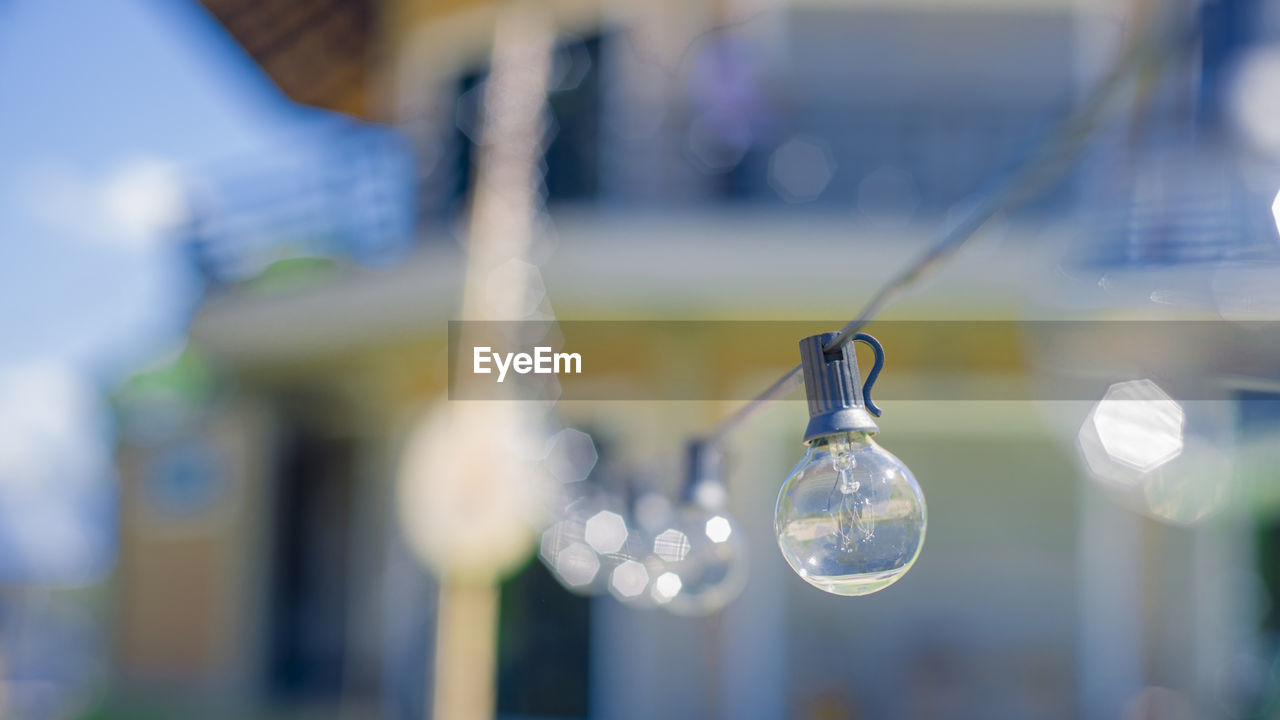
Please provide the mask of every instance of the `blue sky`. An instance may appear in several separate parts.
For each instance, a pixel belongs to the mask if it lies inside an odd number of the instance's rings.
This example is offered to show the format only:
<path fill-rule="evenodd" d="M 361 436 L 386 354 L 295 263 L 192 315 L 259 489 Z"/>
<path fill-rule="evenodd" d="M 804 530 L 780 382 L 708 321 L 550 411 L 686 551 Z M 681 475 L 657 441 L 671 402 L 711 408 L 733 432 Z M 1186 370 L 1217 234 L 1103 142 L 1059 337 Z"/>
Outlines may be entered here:
<path fill-rule="evenodd" d="M 111 566 L 114 555 L 115 492 L 110 460 L 113 443 L 102 394 L 130 373 L 181 348 L 188 315 L 199 289 L 163 228 L 182 215 L 186 186 L 222 168 L 246 167 L 288 145 L 309 152 L 305 131 L 334 121 L 333 116 L 291 105 L 197 3 L 185 0 L 0 0 L 0 333 L 0 577 L 6 582 L 90 582 Z"/>
<path fill-rule="evenodd" d="M 206 170 L 254 157 L 324 115 L 291 105 L 215 21 L 193 0 L 8 0 L 0 4 L 0 205 L 0 365 L 41 361 L 67 362 L 106 381 L 176 344 L 194 289 L 170 244 L 158 241 L 154 227 L 181 198 L 164 180 L 197 177 Z"/>

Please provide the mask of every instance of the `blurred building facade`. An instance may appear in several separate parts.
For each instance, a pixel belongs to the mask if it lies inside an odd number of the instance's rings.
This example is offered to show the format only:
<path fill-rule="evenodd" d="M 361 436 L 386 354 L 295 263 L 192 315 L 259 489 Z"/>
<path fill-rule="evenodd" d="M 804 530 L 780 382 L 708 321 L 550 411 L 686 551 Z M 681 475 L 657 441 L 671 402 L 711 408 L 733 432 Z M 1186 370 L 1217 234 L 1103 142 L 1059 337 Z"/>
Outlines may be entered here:
<path fill-rule="evenodd" d="M 113 589 L 121 706 L 215 716 L 421 717 L 429 705 L 435 590 L 397 531 L 393 480 L 403 439 L 421 411 L 446 393 L 446 322 L 456 314 L 465 253 L 460 249 L 496 4 L 391 0 L 321 4 L 204 0 L 207 7 L 292 100 L 341 113 L 308 138 L 326 159 L 248 163 L 221 176 L 189 228 L 188 246 L 209 287 L 183 358 L 121 390 L 122 559 Z M 1119 41 L 1125 8 L 1049 2 L 994 2 L 964 10 L 940 3 L 590 3 L 546 2 L 563 37 L 556 50 L 542 192 L 548 213 L 536 249 L 547 302 L 561 319 L 842 319 L 885 276 L 928 242 L 933 227 L 1090 85 Z M 798 454 L 802 407 L 785 402 L 736 441 L 746 458 L 733 469 L 733 504 L 754 549 L 747 593 L 713 621 L 678 619 L 566 594 L 535 561 L 503 588 L 498 699 L 502 717 L 1109 717 L 1150 707 L 1225 716 L 1245 690 L 1218 687 L 1231 662 L 1246 662 L 1260 611 L 1235 583 L 1203 583 L 1222 574 L 1257 575 L 1252 527 L 1174 529 L 1117 509 L 1083 477 L 1069 433 L 1052 418 L 1087 412 L 1082 404 L 914 401 L 892 407 L 892 447 L 921 478 L 932 510 L 928 544 L 917 568 L 892 591 L 852 603 L 810 591 L 773 554 L 772 515 L 777 486 Z M 1097 177 L 1086 166 L 986 232 L 987 242 L 894 312 L 894 319 L 1052 319 L 1072 311 L 1078 288 L 1056 270 L 1084 227 L 1075 211 Z M 724 403 L 560 403 L 566 421 L 598 435 L 602 466 L 639 467 L 675 482 L 683 438 L 728 410 Z M 1010 337 L 968 366 L 971 382 L 1020 387 L 1043 377 L 1025 338 Z M 747 353 L 715 362 L 723 387 L 760 387 L 774 366 Z M 892 367 L 918 383 L 959 382 L 919 347 L 896 351 Z M 672 365 L 648 368 L 646 382 L 689 382 L 690 369 L 712 366 L 710 348 L 693 345 Z"/>

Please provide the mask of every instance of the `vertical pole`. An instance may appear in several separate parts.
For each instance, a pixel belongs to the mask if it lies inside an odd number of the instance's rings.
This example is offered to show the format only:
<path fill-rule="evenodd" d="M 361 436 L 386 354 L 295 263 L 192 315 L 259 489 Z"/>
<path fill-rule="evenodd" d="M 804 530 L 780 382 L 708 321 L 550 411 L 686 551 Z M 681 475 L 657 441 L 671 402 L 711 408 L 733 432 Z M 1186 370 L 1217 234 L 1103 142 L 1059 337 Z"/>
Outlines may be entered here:
<path fill-rule="evenodd" d="M 531 2 L 506 5 L 496 20 L 490 73 L 484 97 L 484 117 L 478 169 L 473 193 L 461 316 L 469 320 L 522 320 L 528 312 L 513 304 L 522 293 L 514 292 L 496 298 L 490 290 L 494 269 L 508 262 L 527 262 L 538 205 L 538 163 L 543 151 L 544 117 L 554 32 L 549 17 Z M 432 711 L 435 720 L 487 720 L 494 717 L 496 706 L 496 659 L 499 591 L 496 574 L 477 567 L 459 567 L 465 579 L 445 568 L 438 568 L 441 578 L 435 654 Z M 464 477 L 441 477 L 437 482 L 467 482 Z"/>
<path fill-rule="evenodd" d="M 496 585 L 443 580 L 441 584 L 437 620 L 434 692 L 431 715 L 437 720 L 487 720 L 495 715 L 496 659 L 499 590 Z"/>

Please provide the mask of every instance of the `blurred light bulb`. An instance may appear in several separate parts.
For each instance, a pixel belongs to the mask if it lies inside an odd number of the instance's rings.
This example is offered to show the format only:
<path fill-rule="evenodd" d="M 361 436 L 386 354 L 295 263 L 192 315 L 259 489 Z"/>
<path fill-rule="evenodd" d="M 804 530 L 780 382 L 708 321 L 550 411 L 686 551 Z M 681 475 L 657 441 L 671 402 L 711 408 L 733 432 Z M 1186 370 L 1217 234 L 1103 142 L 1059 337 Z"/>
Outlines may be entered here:
<path fill-rule="evenodd" d="M 827 332 L 801 340 L 802 363 L 811 419 L 805 434 L 808 451 L 783 484 L 776 507 L 775 529 L 783 556 L 795 572 L 809 584 L 836 595 L 857 596 L 876 592 L 899 580 L 914 563 L 922 547 L 926 528 L 925 502 L 920 487 L 904 463 L 872 440 L 878 428 L 871 415 L 880 413 L 870 399 L 870 389 L 883 365 L 883 349 L 873 337 L 859 332 L 853 339 L 868 343 L 876 352 L 876 363 L 862 388 L 851 341 L 828 353 L 822 349 L 838 336 Z"/>
<path fill-rule="evenodd" d="M 747 572 L 746 563 L 747 555 L 743 534 L 736 531 L 727 514 L 695 506 L 685 506 L 671 516 L 669 529 L 663 533 L 670 539 L 678 535 L 682 542 L 667 545 L 658 551 L 659 556 L 664 558 L 666 571 L 679 581 L 665 602 L 666 609 L 681 615 L 704 615 L 718 611 L 740 594 L 745 584 Z"/>
<path fill-rule="evenodd" d="M 673 613 L 683 615 L 704 615 L 718 611 L 738 596 L 744 588 L 747 574 L 747 554 L 744 533 L 738 532 L 725 508 L 729 496 L 723 478 L 720 451 L 701 441 L 690 446 L 688 479 L 684 489 L 685 504 L 665 517 L 661 531 L 655 536 L 654 551 L 664 562 L 665 573 L 657 578 L 654 590 L 657 601 Z"/>

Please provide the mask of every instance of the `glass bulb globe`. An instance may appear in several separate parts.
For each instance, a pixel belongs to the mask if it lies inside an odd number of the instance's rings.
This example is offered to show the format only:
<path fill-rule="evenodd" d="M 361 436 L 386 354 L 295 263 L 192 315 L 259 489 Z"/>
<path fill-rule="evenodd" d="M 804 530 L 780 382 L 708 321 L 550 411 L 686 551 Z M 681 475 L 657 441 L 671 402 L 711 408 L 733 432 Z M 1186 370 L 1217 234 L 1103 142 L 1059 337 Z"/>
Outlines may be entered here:
<path fill-rule="evenodd" d="M 746 552 L 743 534 L 727 513 L 694 505 L 688 505 L 671 514 L 668 521 L 654 538 L 653 551 L 664 562 L 664 575 L 659 577 L 654 588 L 655 599 L 669 611 L 682 615 L 704 615 L 717 611 L 740 594 L 746 581 Z"/>
<path fill-rule="evenodd" d="M 792 471 L 781 488 L 776 510 L 775 529 L 783 556 L 796 573 L 812 585 L 827 592 L 845 596 L 867 595 L 891 585 L 909 570 L 920 552 L 926 531 L 926 514 L 923 493 L 906 464 L 874 442 L 870 432 L 849 432 L 816 438 L 810 442 L 805 456 Z"/>

